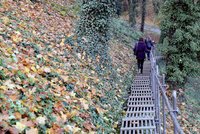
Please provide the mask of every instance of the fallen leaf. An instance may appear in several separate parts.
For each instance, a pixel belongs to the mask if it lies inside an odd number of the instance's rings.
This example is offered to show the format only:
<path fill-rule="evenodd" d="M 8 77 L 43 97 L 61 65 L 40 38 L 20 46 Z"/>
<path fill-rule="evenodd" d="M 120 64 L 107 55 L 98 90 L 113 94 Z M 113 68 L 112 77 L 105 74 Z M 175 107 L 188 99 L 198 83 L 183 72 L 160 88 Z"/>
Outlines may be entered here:
<path fill-rule="evenodd" d="M 89 109 L 89 106 L 88 101 L 82 98 L 80 99 L 79 99 L 81 103 L 81 104 L 85 110 Z"/>
<path fill-rule="evenodd" d="M 95 127 L 89 122 L 87 121 L 83 123 L 84 128 L 89 131 L 93 130 L 91 129 Z"/>
<path fill-rule="evenodd" d="M 15 88 L 15 84 L 13 84 L 11 80 L 7 80 L 4 84 L 5 85 L 10 89 L 14 89 Z"/>
<path fill-rule="evenodd" d="M 10 19 L 7 17 L 5 16 L 1 18 L 3 23 L 3 24 L 8 25 L 10 23 Z"/>
<path fill-rule="evenodd" d="M 26 68 L 25 66 L 24 71 L 26 74 L 30 73 L 30 70 L 27 66 Z"/>
<path fill-rule="evenodd" d="M 37 72 L 36 68 L 33 66 L 32 65 L 31 69 L 33 72 Z"/>
<path fill-rule="evenodd" d="M 64 46 L 65 44 L 64 45 L 65 39 L 62 39 L 61 44 L 60 42 L 60 46 Z"/>
<path fill-rule="evenodd" d="M 21 120 L 21 123 L 27 126 L 28 127 L 34 127 L 36 125 L 32 122 L 34 121 L 29 120 L 26 118 L 25 118 Z"/>
<path fill-rule="evenodd" d="M 5 86 L 0 86 L 0 90 L 6 90 L 9 89 Z"/>
<path fill-rule="evenodd" d="M 17 122 L 16 125 L 13 125 L 20 131 L 18 132 L 22 132 L 26 127 L 27 126 L 21 123 L 22 122 Z"/>
<path fill-rule="evenodd" d="M 44 72 L 49 73 L 51 72 L 51 69 L 47 67 L 45 67 L 44 70 Z"/>
<path fill-rule="evenodd" d="M 36 117 L 36 122 L 40 124 L 44 125 L 46 120 L 46 117 L 38 117 L 37 119 Z"/>
<path fill-rule="evenodd" d="M 15 33 L 11 35 L 11 38 L 14 43 L 18 43 L 22 41 L 22 36 L 20 32 L 16 31 Z"/>
<path fill-rule="evenodd" d="M 77 127 L 74 127 L 73 129 L 73 133 L 77 133 L 81 131 L 81 128 Z"/>
<path fill-rule="evenodd" d="M 9 127 L 7 131 L 8 133 L 13 134 L 19 134 L 19 131 L 14 127 Z"/>
<path fill-rule="evenodd" d="M 18 112 L 17 112 L 15 113 L 14 114 L 15 118 L 17 119 L 21 119 L 22 115 Z"/>
<path fill-rule="evenodd" d="M 26 134 L 38 134 L 38 129 L 36 128 L 30 128 L 32 129 L 26 130 Z"/>
<path fill-rule="evenodd" d="M 67 118 L 69 119 L 77 115 L 78 111 L 76 110 L 72 110 L 74 111 L 68 112 L 66 114 Z"/>

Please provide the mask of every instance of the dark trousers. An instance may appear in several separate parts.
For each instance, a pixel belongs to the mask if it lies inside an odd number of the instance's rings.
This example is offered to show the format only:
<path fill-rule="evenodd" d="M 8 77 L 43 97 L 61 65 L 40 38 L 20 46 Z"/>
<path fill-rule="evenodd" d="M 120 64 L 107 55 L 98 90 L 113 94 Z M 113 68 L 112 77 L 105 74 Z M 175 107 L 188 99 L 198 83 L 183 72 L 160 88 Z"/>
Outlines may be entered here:
<path fill-rule="evenodd" d="M 147 57 L 149 61 L 150 59 L 150 51 L 145 52 L 147 53 Z"/>
<path fill-rule="evenodd" d="M 140 69 L 140 73 L 143 73 L 143 69 L 144 59 L 137 59 L 138 69 L 139 71 Z"/>

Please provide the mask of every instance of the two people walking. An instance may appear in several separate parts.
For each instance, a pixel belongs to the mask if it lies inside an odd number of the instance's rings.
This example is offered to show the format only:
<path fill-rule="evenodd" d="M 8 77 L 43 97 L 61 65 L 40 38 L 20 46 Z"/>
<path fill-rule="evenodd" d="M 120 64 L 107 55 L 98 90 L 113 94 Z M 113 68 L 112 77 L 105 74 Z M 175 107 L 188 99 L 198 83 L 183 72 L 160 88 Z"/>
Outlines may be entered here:
<path fill-rule="evenodd" d="M 149 61 L 150 59 L 150 53 L 151 49 L 153 46 L 153 42 L 152 42 L 150 37 L 148 37 L 144 40 L 143 38 L 139 38 L 139 41 L 135 44 L 133 48 L 134 54 L 136 56 L 138 68 L 138 73 L 140 70 L 141 75 L 143 72 L 143 67 L 144 61 L 146 57 L 145 55 L 147 54 L 147 57 Z"/>

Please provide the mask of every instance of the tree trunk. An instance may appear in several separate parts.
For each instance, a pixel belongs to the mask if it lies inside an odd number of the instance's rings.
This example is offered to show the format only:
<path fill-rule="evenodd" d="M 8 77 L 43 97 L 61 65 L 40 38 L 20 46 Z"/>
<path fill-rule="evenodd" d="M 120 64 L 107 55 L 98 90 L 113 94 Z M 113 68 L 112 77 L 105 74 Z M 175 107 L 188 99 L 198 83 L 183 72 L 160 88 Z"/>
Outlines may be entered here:
<path fill-rule="evenodd" d="M 142 4 L 141 9 L 142 12 L 141 17 L 141 26 L 140 31 L 143 32 L 144 32 L 145 16 L 146 16 L 146 0 L 142 0 Z"/>
<path fill-rule="evenodd" d="M 131 0 L 127 1 L 129 2 L 129 21 L 132 27 L 134 27 L 136 23 L 136 12 L 137 0 Z"/>
<path fill-rule="evenodd" d="M 122 12 L 122 4 L 121 0 L 116 0 L 116 14 L 119 16 Z"/>
<path fill-rule="evenodd" d="M 152 0 L 155 14 L 158 14 L 159 13 L 160 5 L 160 0 Z"/>

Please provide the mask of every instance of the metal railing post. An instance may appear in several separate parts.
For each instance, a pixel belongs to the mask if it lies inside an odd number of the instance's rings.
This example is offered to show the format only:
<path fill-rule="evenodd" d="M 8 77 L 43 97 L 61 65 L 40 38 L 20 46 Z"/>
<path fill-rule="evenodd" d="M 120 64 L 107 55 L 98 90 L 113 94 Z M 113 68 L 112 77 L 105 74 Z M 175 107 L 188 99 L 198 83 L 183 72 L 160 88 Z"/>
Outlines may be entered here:
<path fill-rule="evenodd" d="M 157 98 L 157 116 L 158 120 L 157 118 L 158 128 L 158 133 L 161 134 L 161 129 L 160 116 L 160 90 L 159 85 L 156 81 Z M 156 75 L 159 76 L 159 68 L 157 64 L 156 67 Z"/>
<path fill-rule="evenodd" d="M 171 117 L 173 121 L 174 127 L 174 134 L 184 134 L 184 133 L 177 119 L 177 108 L 178 110 L 176 103 L 176 93 L 174 90 L 173 95 L 173 107 L 172 107 L 166 94 L 166 88 L 165 79 L 165 75 L 163 75 L 162 79 L 163 77 L 162 84 L 161 82 L 158 70 L 156 67 L 156 61 L 154 57 L 155 55 L 155 48 L 154 48 L 151 53 L 151 85 L 153 97 L 155 108 L 155 116 L 156 130 L 158 134 L 166 134 L 166 109 L 168 110 Z M 161 117 L 160 111 L 161 107 L 159 106 L 161 105 L 160 100 L 161 102 L 160 96 L 161 98 L 160 93 L 162 94 L 162 102 L 163 108 L 162 106 L 163 118 L 163 133 L 161 132 L 161 128 L 160 115 Z"/>
<path fill-rule="evenodd" d="M 155 69 L 154 68 L 155 62 L 152 54 L 151 53 L 152 58 L 151 59 L 151 86 L 153 94 L 153 95 L 154 105 L 155 103 L 155 98 L 156 100 L 155 95 Z"/>
<path fill-rule="evenodd" d="M 177 91 L 173 90 L 173 109 L 175 118 L 177 118 L 177 105 L 176 102 L 177 104 L 176 99 L 176 92 Z M 175 125 L 175 122 L 174 124 L 174 134 L 177 134 L 177 129 Z"/>
<path fill-rule="evenodd" d="M 162 102 L 163 110 L 162 108 L 163 114 L 163 134 L 166 134 L 166 117 L 165 104 L 164 96 L 162 93 Z M 163 85 L 164 93 L 166 93 L 166 89 L 165 80 L 165 75 L 164 73 L 162 77 L 163 81 L 162 79 L 163 84 L 162 82 Z"/>

